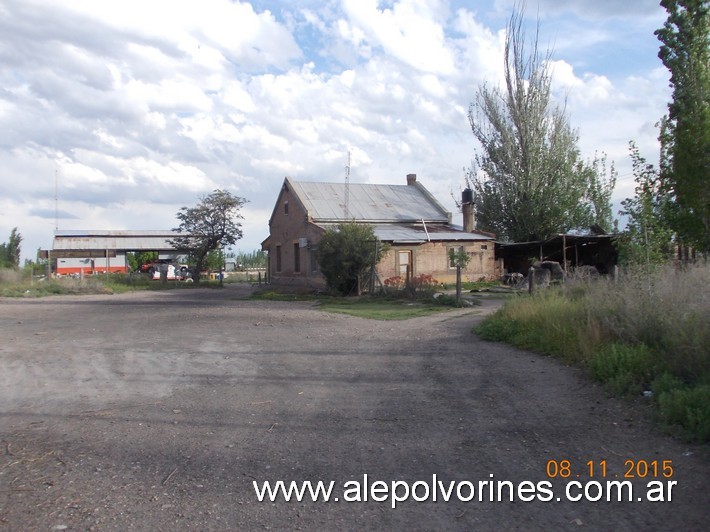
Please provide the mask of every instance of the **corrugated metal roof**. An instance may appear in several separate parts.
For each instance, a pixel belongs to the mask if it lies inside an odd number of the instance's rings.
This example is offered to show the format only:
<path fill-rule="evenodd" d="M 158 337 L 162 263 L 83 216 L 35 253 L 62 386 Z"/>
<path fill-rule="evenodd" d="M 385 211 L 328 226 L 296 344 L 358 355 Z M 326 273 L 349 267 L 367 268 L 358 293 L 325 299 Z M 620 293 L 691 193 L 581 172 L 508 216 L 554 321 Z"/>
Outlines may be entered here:
<path fill-rule="evenodd" d="M 439 242 L 446 241 L 458 241 L 465 242 L 486 241 L 493 240 L 492 237 L 477 233 L 469 233 L 456 229 L 456 227 L 451 225 L 432 225 L 426 224 L 426 229 L 425 231 L 424 224 L 373 224 L 372 226 L 376 237 L 383 242 L 420 244 L 429 241 Z M 325 229 L 336 226 L 336 224 L 321 224 L 319 226 Z"/>
<path fill-rule="evenodd" d="M 55 231 L 55 236 L 63 237 L 82 236 L 97 236 L 120 237 L 138 237 L 163 236 L 167 238 L 172 238 L 177 234 L 174 230 L 164 230 L 59 230 Z"/>
<path fill-rule="evenodd" d="M 449 214 L 430 196 L 423 191 L 423 187 L 407 185 L 349 184 L 348 219 L 365 222 L 409 222 L 423 219 L 428 222 L 449 222 Z M 292 187 L 315 222 L 324 221 L 345 221 L 345 183 L 300 182 L 292 181 Z"/>
<path fill-rule="evenodd" d="M 168 251 L 176 249 L 169 244 L 168 240 L 174 238 L 178 234 L 170 230 L 152 231 L 114 231 L 92 230 L 64 230 L 56 232 L 53 242 L 53 250 L 89 250 Z"/>

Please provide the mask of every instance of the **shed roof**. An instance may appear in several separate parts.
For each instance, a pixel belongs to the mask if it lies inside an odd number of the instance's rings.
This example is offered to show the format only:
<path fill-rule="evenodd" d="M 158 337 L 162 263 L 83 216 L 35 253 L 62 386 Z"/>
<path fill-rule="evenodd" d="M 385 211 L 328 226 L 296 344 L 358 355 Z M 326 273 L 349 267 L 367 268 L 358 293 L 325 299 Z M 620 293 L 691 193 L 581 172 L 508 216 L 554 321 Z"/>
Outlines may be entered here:
<path fill-rule="evenodd" d="M 293 191 L 298 197 L 314 222 L 339 222 L 347 219 L 362 222 L 409 222 L 425 220 L 430 223 L 450 223 L 450 214 L 421 184 L 406 185 L 349 184 L 348 217 L 345 216 L 345 183 L 304 182 L 288 180 Z"/>
<path fill-rule="evenodd" d="M 84 230 L 60 230 L 55 233 L 52 250 L 56 251 L 105 250 L 139 251 L 173 251 L 176 249 L 167 241 L 174 238 L 179 234 L 170 230 L 136 230 L 132 231 Z"/>

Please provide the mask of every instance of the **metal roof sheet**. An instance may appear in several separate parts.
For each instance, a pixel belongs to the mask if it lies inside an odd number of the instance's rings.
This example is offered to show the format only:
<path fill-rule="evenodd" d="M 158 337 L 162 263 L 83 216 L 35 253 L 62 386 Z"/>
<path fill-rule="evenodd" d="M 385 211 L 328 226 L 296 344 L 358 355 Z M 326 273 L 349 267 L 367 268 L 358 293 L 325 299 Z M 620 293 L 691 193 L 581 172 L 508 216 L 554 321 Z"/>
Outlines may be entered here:
<path fill-rule="evenodd" d="M 144 250 L 149 251 L 171 251 L 175 249 L 168 241 L 178 235 L 170 230 L 154 231 L 114 231 L 92 230 L 62 230 L 55 233 L 52 250 L 115 250 L 138 251 Z"/>
<path fill-rule="evenodd" d="M 348 219 L 370 222 L 406 222 L 424 219 L 429 222 L 449 222 L 449 213 L 419 186 L 407 185 L 349 184 Z M 296 193 L 315 222 L 322 221 L 345 221 L 345 183 L 308 182 L 294 181 L 292 185 Z"/>
<path fill-rule="evenodd" d="M 421 244 L 430 241 L 438 242 L 447 241 L 460 241 L 464 242 L 487 241 L 494 240 L 490 236 L 478 233 L 469 233 L 459 230 L 454 226 L 446 224 L 426 224 L 426 231 L 423 223 L 417 224 L 372 224 L 373 230 L 377 238 L 384 242 Z M 334 224 L 317 224 L 325 229 L 336 226 Z"/>
<path fill-rule="evenodd" d="M 65 237 L 78 236 L 98 236 L 121 237 L 132 237 L 155 236 L 163 236 L 171 238 L 177 234 L 175 231 L 166 229 L 162 230 L 83 230 L 59 230 L 55 231 L 55 236 Z"/>

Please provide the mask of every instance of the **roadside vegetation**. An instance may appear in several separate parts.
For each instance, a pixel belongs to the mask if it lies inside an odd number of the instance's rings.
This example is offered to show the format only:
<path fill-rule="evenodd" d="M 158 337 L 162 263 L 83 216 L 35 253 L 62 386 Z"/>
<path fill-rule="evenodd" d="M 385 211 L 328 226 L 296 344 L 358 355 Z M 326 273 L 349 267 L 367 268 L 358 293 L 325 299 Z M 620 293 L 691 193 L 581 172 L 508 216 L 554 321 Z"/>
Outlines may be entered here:
<path fill-rule="evenodd" d="M 453 294 L 443 293 L 447 288 L 428 275 L 420 275 L 412 279 L 409 284 L 399 277 L 388 278 L 384 280 L 385 292 L 344 298 L 340 292 L 333 290 L 329 293 L 318 294 L 308 293 L 303 294 L 279 292 L 271 287 L 252 295 L 252 299 L 282 301 L 313 301 L 318 303 L 321 311 L 341 313 L 363 318 L 381 320 L 403 320 L 432 314 L 465 306 L 475 306 L 479 301 L 474 297 L 467 297 L 462 305 Z M 471 290 L 485 290 L 494 285 L 499 286 L 499 283 L 481 282 L 469 283 Z"/>
<path fill-rule="evenodd" d="M 627 396 L 646 395 L 655 403 L 660 420 L 672 432 L 695 441 L 710 442 L 710 290 L 710 265 L 705 264 L 676 268 L 666 266 L 653 269 L 639 268 L 630 270 L 618 280 L 574 281 L 530 295 L 525 294 L 511 299 L 496 313 L 485 320 L 475 329 L 486 340 L 507 342 L 519 347 L 558 357 L 565 361 L 586 367 L 593 378 L 603 383 L 611 393 Z"/>
<path fill-rule="evenodd" d="M 43 297 L 57 295 L 81 295 L 122 293 L 143 290 L 191 289 L 201 287 L 220 287 L 219 280 L 204 280 L 198 285 L 181 281 L 168 281 L 164 284 L 159 281 L 153 280 L 146 274 L 132 274 L 88 275 L 81 277 L 61 277 L 48 280 L 45 276 L 33 274 L 31 268 L 21 270 L 9 268 L 0 270 L 0 297 Z M 225 278 L 224 284 L 238 281 Z"/>
<path fill-rule="evenodd" d="M 456 300 L 454 296 L 444 295 L 435 298 L 431 296 L 418 298 L 402 297 L 397 294 L 374 296 L 366 296 L 345 298 L 341 296 L 305 294 L 291 294 L 267 290 L 253 295 L 250 299 L 273 301 L 311 301 L 319 304 L 319 309 L 324 311 L 345 314 L 368 319 L 383 320 L 402 320 L 429 315 L 448 310 L 456 307 Z"/>

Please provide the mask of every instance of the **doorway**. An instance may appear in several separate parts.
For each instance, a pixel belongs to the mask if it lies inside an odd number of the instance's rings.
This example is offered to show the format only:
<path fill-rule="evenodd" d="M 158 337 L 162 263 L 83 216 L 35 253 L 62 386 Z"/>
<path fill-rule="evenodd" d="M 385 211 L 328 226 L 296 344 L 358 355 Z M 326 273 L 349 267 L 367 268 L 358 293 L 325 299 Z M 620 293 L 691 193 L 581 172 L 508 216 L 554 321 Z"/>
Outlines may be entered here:
<path fill-rule="evenodd" d="M 413 276 L 413 272 L 412 251 L 411 250 L 407 251 L 397 251 L 398 268 L 399 276 L 404 279 L 407 279 L 407 275 L 409 275 L 409 280 L 411 280 Z"/>

